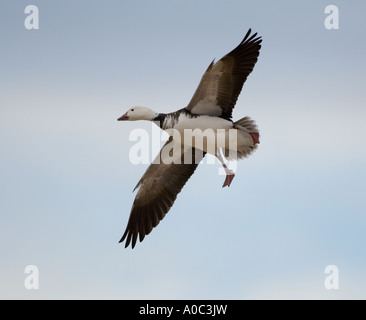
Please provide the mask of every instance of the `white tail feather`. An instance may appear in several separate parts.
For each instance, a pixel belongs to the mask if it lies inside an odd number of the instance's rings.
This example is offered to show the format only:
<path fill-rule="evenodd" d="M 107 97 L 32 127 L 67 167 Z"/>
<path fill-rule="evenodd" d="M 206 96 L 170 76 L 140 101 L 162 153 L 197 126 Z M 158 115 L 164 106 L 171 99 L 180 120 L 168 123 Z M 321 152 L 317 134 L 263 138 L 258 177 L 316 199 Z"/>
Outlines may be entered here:
<path fill-rule="evenodd" d="M 234 127 L 238 129 L 237 136 L 237 145 L 235 150 L 229 149 L 223 149 L 223 153 L 226 159 L 230 161 L 237 160 L 241 159 L 246 157 L 256 150 L 257 146 L 252 137 L 249 133 L 257 133 L 259 136 L 259 132 L 254 120 L 248 117 L 245 117 L 234 123 Z"/>

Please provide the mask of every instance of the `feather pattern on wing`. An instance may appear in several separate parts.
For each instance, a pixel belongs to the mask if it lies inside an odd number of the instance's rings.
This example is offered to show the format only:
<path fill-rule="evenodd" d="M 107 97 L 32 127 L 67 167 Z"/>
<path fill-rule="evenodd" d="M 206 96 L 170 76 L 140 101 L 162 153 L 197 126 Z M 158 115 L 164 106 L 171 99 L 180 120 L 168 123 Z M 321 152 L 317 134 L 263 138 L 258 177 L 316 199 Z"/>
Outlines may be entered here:
<path fill-rule="evenodd" d="M 236 48 L 226 55 L 216 63 L 212 61 L 203 76 L 198 87 L 186 109 L 195 114 L 204 114 L 214 116 L 218 116 L 231 121 L 232 111 L 235 105 L 244 83 L 256 64 L 261 46 L 261 37 L 256 37 L 257 33 L 250 35 L 251 31 L 250 28 L 246 35 L 240 44 Z"/>
<path fill-rule="evenodd" d="M 170 137 L 161 150 L 159 154 L 142 177 L 135 188 L 139 188 L 132 207 L 127 227 L 120 241 L 121 243 L 126 239 L 125 248 L 131 243 L 133 249 L 135 245 L 139 235 L 140 243 L 165 216 L 172 206 L 178 195 L 185 184 L 194 172 L 205 154 L 199 150 L 185 146 L 179 144 L 178 149 L 182 152 L 174 152 L 177 142 Z"/>

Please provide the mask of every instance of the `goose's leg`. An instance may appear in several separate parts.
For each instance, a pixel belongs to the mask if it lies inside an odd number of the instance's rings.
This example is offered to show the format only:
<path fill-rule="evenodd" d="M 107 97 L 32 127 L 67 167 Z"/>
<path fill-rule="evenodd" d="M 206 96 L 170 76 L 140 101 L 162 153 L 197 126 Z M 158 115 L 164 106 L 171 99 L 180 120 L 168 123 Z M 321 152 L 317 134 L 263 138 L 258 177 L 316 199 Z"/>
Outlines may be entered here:
<path fill-rule="evenodd" d="M 234 178 L 235 175 L 234 172 L 227 167 L 221 155 L 219 150 L 217 150 L 216 155 L 216 156 L 222 165 L 226 173 L 226 177 L 224 183 L 222 187 L 228 186 L 229 187 L 231 183 Z"/>

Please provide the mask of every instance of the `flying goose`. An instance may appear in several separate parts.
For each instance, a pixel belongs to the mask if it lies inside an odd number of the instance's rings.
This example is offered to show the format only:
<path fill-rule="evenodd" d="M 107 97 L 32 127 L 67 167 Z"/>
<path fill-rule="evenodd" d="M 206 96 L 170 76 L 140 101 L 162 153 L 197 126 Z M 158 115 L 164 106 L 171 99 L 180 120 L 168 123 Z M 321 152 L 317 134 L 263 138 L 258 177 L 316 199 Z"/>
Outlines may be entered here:
<path fill-rule="evenodd" d="M 241 43 L 233 50 L 216 63 L 212 61 L 205 72 L 189 104 L 184 108 L 168 114 L 158 113 L 148 108 L 139 106 L 132 107 L 117 120 L 126 121 L 144 120 L 153 121 L 163 130 L 169 133 L 169 139 L 162 148 L 160 153 L 148 168 L 134 189 L 139 188 L 134 201 L 126 229 L 120 241 L 126 240 L 125 247 L 127 248 L 131 242 L 134 249 L 138 236 L 140 243 L 165 216 L 172 206 L 178 194 L 194 172 L 206 153 L 214 154 L 225 168 L 226 176 L 223 187 L 230 186 L 235 174 L 228 169 L 221 154 L 220 149 L 227 160 L 240 159 L 246 157 L 255 150 L 259 141 L 259 133 L 254 121 L 247 116 L 235 122 L 232 121 L 232 112 L 244 83 L 256 64 L 261 46 L 261 37 L 257 37 L 257 33 L 251 35 L 250 28 Z M 185 139 L 185 133 L 187 129 L 200 129 L 202 133 L 207 129 L 211 129 L 217 139 L 214 149 L 207 141 L 198 146 L 195 143 L 196 139 Z M 230 148 L 230 142 L 234 141 L 235 148 Z M 219 142 L 219 131 L 224 134 Z M 234 132 L 234 139 L 230 136 L 229 132 Z"/>

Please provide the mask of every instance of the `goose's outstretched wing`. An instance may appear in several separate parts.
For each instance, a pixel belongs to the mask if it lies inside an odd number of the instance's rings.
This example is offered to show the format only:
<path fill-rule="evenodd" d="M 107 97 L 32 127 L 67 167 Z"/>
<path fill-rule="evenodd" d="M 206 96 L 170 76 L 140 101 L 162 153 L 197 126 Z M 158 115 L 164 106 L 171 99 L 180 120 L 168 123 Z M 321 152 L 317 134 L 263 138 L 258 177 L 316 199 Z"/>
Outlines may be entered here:
<path fill-rule="evenodd" d="M 241 43 L 233 50 L 216 63 L 212 62 L 204 74 L 191 100 L 186 109 L 195 114 L 204 114 L 214 116 L 218 116 L 231 121 L 232 112 L 244 83 L 256 64 L 261 46 L 262 41 L 260 37 L 256 37 L 257 33 L 250 35 L 251 31 L 250 28 Z"/>
<path fill-rule="evenodd" d="M 205 155 L 202 151 L 182 145 L 171 137 L 162 148 L 159 154 L 143 175 L 135 188 L 140 187 L 135 198 L 131 211 L 127 227 L 120 241 L 121 243 L 126 239 L 125 248 L 132 242 L 133 249 L 139 236 L 140 243 L 165 216 L 172 206 L 177 196 L 196 169 L 199 163 Z"/>

